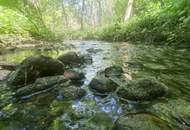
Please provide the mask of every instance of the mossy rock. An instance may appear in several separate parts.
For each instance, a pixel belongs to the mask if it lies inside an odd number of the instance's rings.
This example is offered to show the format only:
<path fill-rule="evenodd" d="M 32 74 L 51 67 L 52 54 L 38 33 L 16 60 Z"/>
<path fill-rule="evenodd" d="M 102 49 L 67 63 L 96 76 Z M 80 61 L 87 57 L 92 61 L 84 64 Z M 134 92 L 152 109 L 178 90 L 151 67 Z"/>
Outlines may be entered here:
<path fill-rule="evenodd" d="M 57 88 L 59 92 L 59 95 L 60 99 L 67 100 L 73 100 L 80 99 L 84 96 L 86 95 L 86 91 L 83 89 L 79 87 L 72 85 L 70 85 L 68 86 L 63 83 L 63 84 L 58 85 L 59 87 Z"/>
<path fill-rule="evenodd" d="M 173 123 L 181 129 L 184 130 L 189 130 L 190 128 L 189 121 L 190 123 L 190 102 L 183 99 L 173 99 L 166 102 L 160 102 L 153 105 L 150 109 L 153 112 L 161 117 L 165 120 L 166 120 L 171 123 Z"/>
<path fill-rule="evenodd" d="M 131 114 L 120 116 L 116 122 L 115 121 L 115 125 L 114 125 L 112 130 L 176 130 L 170 126 L 172 125 L 163 120 L 153 115 L 146 113 L 137 113 L 135 114 Z"/>
<path fill-rule="evenodd" d="M 62 55 L 58 57 L 58 61 L 59 60 L 65 65 L 71 67 L 77 67 L 81 65 L 82 63 L 82 58 L 75 52 L 69 52 L 67 53 Z"/>
<path fill-rule="evenodd" d="M 122 98 L 125 99 L 139 101 L 145 101 L 157 99 L 157 98 L 166 96 L 168 91 L 168 88 L 163 84 L 153 79 L 140 79 L 138 80 L 130 81 L 121 86 L 117 91 L 117 95 Z"/>
<path fill-rule="evenodd" d="M 27 58 L 18 66 L 18 67 L 14 72 L 10 74 L 7 80 L 8 82 L 12 87 L 13 88 L 19 88 L 16 86 L 23 86 L 33 82 L 38 78 L 48 76 L 53 76 L 63 74 L 64 70 L 64 68 L 63 64 L 59 61 L 46 56 L 35 56 Z"/>
<path fill-rule="evenodd" d="M 105 69 L 104 72 L 106 77 L 114 77 L 112 76 L 118 77 L 122 76 L 122 75 L 124 72 L 122 68 L 123 67 L 118 66 L 114 65 L 116 66 L 112 66 Z"/>
<path fill-rule="evenodd" d="M 119 85 L 110 79 L 102 75 L 99 75 L 94 78 L 92 80 L 89 85 L 90 89 L 93 91 L 98 93 L 102 93 L 107 94 L 105 93 L 114 92 L 117 88 L 118 86 Z"/>

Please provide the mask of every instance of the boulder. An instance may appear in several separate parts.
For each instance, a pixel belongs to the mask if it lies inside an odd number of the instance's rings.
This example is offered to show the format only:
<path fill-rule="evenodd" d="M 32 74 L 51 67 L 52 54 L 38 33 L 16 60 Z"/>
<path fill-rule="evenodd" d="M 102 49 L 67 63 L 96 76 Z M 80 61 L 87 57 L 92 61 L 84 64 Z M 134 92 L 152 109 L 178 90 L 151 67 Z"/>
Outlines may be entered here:
<path fill-rule="evenodd" d="M 123 73 L 123 69 L 121 67 L 117 66 L 111 66 L 109 67 L 104 70 L 97 72 L 97 73 L 96 77 L 93 78 L 89 85 L 90 89 L 95 92 L 100 93 L 107 94 L 105 93 L 113 92 L 117 89 L 122 81 L 122 77 L 121 77 Z"/>
<path fill-rule="evenodd" d="M 117 95 L 122 98 L 130 100 L 140 101 L 147 100 L 153 100 L 157 98 L 162 97 L 167 95 L 168 89 L 164 84 L 160 83 L 157 81 L 153 79 L 138 79 L 140 80 L 130 81 L 121 86 L 117 91 Z"/>
<path fill-rule="evenodd" d="M 82 63 L 82 58 L 75 52 L 69 52 L 67 53 L 62 55 L 58 57 L 58 61 L 59 60 L 65 65 L 69 66 L 70 67 L 74 67 L 72 66 L 76 67 L 80 66 Z"/>
<path fill-rule="evenodd" d="M 82 72 L 78 72 L 73 70 L 66 70 L 64 73 L 65 78 L 72 80 L 81 80 L 85 78 L 85 76 Z"/>
<path fill-rule="evenodd" d="M 71 80 L 71 83 L 74 85 L 80 86 L 84 83 L 84 79 L 85 77 L 84 73 L 79 70 L 75 69 L 76 70 L 66 70 L 64 73 L 65 78 Z"/>
<path fill-rule="evenodd" d="M 58 57 L 58 61 L 59 60 L 65 65 L 68 67 L 79 67 L 84 64 L 91 64 L 92 62 L 92 58 L 91 56 L 86 54 L 87 55 L 79 55 L 75 52 L 69 52 L 67 53 L 62 55 Z"/>
<path fill-rule="evenodd" d="M 114 125 L 112 130 L 176 130 L 173 128 L 171 128 L 170 124 L 163 120 L 153 115 L 146 113 L 134 113 L 136 114 L 131 114 L 120 116 L 116 122 L 115 121 L 115 125 Z"/>
<path fill-rule="evenodd" d="M 102 75 L 99 75 L 94 78 L 92 80 L 89 85 L 90 89 L 95 92 L 100 93 L 107 93 L 112 92 L 116 90 L 118 86 L 119 85 L 110 79 Z"/>
<path fill-rule="evenodd" d="M 17 68 L 14 72 L 10 74 L 7 81 L 8 81 L 8 83 L 14 87 L 15 86 L 23 86 L 33 82 L 38 78 L 41 77 L 49 76 L 53 76 L 63 74 L 64 70 L 64 68 L 63 64 L 59 61 L 46 56 L 35 56 L 27 58 L 17 67 Z"/>

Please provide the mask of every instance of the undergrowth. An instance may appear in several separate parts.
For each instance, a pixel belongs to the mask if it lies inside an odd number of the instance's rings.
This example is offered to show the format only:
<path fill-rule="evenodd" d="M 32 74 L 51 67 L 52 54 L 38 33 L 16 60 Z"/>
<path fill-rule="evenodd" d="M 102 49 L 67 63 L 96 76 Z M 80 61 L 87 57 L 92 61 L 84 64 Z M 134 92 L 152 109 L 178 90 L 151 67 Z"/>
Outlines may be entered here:
<path fill-rule="evenodd" d="M 166 8 L 155 11 L 155 13 L 148 13 L 144 15 L 136 16 L 126 23 L 122 22 L 117 23 L 108 25 L 101 27 L 89 30 L 80 31 L 73 31 L 70 33 L 66 32 L 64 36 L 65 38 L 76 39 L 93 39 L 97 40 L 114 41 L 119 41 L 123 42 L 128 41 L 132 41 L 135 43 L 140 43 L 144 42 L 156 44 L 173 45 L 189 45 L 190 37 L 190 2 L 187 0 L 183 0 L 179 1 L 176 1 L 171 5 Z"/>

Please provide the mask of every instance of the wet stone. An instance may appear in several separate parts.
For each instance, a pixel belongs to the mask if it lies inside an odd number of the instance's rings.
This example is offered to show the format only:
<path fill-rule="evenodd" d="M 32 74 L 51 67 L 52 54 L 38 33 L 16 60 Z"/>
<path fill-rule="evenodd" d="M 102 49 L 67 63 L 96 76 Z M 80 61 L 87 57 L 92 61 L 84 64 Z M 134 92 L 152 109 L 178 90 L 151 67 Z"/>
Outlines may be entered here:
<path fill-rule="evenodd" d="M 41 56 L 33 56 L 35 57 L 30 57 L 25 59 L 18 67 L 15 71 L 10 74 L 7 81 L 12 87 L 13 88 L 19 88 L 16 86 L 23 86 L 33 82 L 38 78 L 48 76 L 53 76 L 63 74 L 64 70 L 63 71 L 64 67 L 63 65 L 60 61 L 50 58 L 51 57 Z"/>
<path fill-rule="evenodd" d="M 77 67 L 81 65 L 82 63 L 82 58 L 75 52 L 69 52 L 67 53 L 62 55 L 58 57 L 58 61 L 59 60 L 65 65 L 71 67 Z"/>
<path fill-rule="evenodd" d="M 150 110 L 152 111 L 161 117 L 162 117 L 166 120 L 170 122 L 175 124 L 177 126 L 183 130 L 189 130 L 190 128 L 190 103 L 187 101 L 183 99 L 173 99 L 167 102 L 161 102 L 154 104 Z"/>
<path fill-rule="evenodd" d="M 146 113 L 139 113 L 141 114 L 135 113 L 137 114 L 131 114 L 120 116 L 116 122 L 112 130 L 174 130 L 176 129 L 172 128 L 170 124 L 163 120 L 162 120 L 159 118 L 153 115 Z"/>
<path fill-rule="evenodd" d="M 119 77 L 122 76 L 122 75 L 124 72 L 122 68 L 123 67 L 117 66 L 112 66 L 107 68 L 104 70 L 104 72 L 106 77 L 110 77 L 115 76 Z"/>
<path fill-rule="evenodd" d="M 66 100 L 74 100 L 79 99 L 86 95 L 86 91 L 83 89 L 73 85 L 67 86 L 64 84 L 59 84 L 61 85 L 56 85 L 58 86 L 57 91 L 58 89 L 59 97 L 57 98 L 61 99 Z"/>
<path fill-rule="evenodd" d="M 96 94 L 101 93 L 105 94 L 108 93 L 113 92 L 119 87 L 120 83 L 121 80 L 122 82 L 122 79 L 123 71 L 121 67 L 117 66 L 111 66 L 101 71 L 97 72 L 97 74 L 92 80 L 89 85 L 90 89 L 96 93 Z"/>
<path fill-rule="evenodd" d="M 65 78 L 72 80 L 81 80 L 85 78 L 84 74 L 82 72 L 78 72 L 73 70 L 66 70 L 64 73 Z"/>
<path fill-rule="evenodd" d="M 119 85 L 110 79 L 104 76 L 100 75 L 98 76 L 97 76 L 94 78 L 92 80 L 89 85 L 90 89 L 95 92 L 100 93 L 105 93 L 114 92 L 117 88 L 118 86 Z"/>
<path fill-rule="evenodd" d="M 101 112 L 97 112 L 91 113 L 93 112 L 88 113 L 86 110 L 82 111 L 78 111 L 74 110 L 71 108 L 69 112 L 64 114 L 64 118 L 61 119 L 62 123 L 58 125 L 60 128 L 60 125 L 63 129 L 63 125 L 65 129 L 82 130 L 111 130 L 112 124 L 112 119 L 108 114 Z"/>
<path fill-rule="evenodd" d="M 150 100 L 154 100 L 160 97 L 162 97 L 166 96 L 168 92 L 168 88 L 163 84 L 153 79 L 140 79 L 138 80 L 130 81 L 121 86 L 117 91 L 117 95 L 122 98 L 124 99 L 142 101 Z"/>

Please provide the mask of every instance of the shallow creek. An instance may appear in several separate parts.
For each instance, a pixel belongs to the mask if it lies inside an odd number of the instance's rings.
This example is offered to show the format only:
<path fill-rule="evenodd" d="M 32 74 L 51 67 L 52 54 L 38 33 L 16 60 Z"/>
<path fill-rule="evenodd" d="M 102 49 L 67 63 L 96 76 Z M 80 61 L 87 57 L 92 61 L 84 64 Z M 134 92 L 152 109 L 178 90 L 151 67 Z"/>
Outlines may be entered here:
<path fill-rule="evenodd" d="M 45 49 L 41 48 L 30 50 L 28 49 L 11 51 L 0 55 L 0 61 L 11 63 L 19 63 L 24 59 L 29 56 L 42 54 L 51 56 L 51 57 L 55 58 L 68 51 L 73 50 L 81 54 L 87 54 L 92 55 L 93 63 L 85 66 L 83 69 L 86 78 L 83 85 L 80 86 L 87 91 L 86 96 L 79 100 L 71 101 L 64 101 L 64 98 L 60 99 L 58 94 L 57 99 L 52 99 L 47 95 L 52 91 L 44 92 L 38 96 L 30 97 L 26 100 L 15 102 L 11 95 L 11 93 L 6 86 L 1 86 L 0 95 L 0 104 L 1 108 L 0 113 L 0 129 L 5 130 L 44 130 L 42 129 L 51 130 L 109 130 L 120 115 L 127 113 L 150 113 L 155 115 L 163 120 L 175 128 L 181 130 L 190 130 L 190 49 L 179 48 L 148 45 L 134 45 L 127 43 L 112 43 L 93 41 L 70 41 L 63 43 L 72 47 L 65 49 L 58 48 L 54 49 Z M 94 96 L 92 92 L 88 89 L 88 85 L 97 72 L 113 65 L 121 65 L 125 72 L 125 76 L 128 80 L 146 77 L 155 78 L 159 81 L 167 85 L 169 89 L 169 96 L 153 102 L 148 102 L 120 101 L 114 92 L 106 97 Z M 7 72 L 0 70 L 0 76 Z"/>

